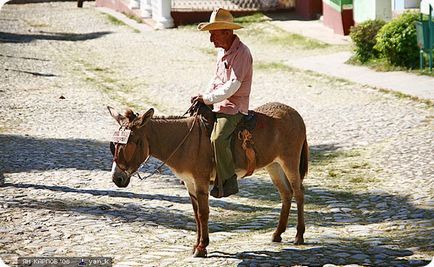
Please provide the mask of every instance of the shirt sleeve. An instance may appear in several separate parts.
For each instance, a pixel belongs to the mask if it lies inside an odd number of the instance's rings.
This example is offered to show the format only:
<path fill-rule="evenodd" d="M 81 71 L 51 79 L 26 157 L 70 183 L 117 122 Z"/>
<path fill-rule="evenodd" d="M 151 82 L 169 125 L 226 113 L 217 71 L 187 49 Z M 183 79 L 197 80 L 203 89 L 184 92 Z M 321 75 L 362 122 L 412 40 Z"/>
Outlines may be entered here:
<path fill-rule="evenodd" d="M 232 96 L 240 87 L 243 81 L 247 75 L 251 70 L 252 66 L 252 58 L 248 49 L 239 55 L 237 57 L 229 67 L 231 68 L 230 76 L 228 82 L 218 84 L 215 77 L 213 81 L 213 84 L 209 87 L 210 91 L 203 95 L 203 99 L 205 100 L 206 104 L 212 104 L 220 102 Z"/>
<path fill-rule="evenodd" d="M 220 102 L 228 98 L 234 94 L 240 87 L 241 86 L 241 82 L 235 79 L 228 81 L 227 82 L 220 85 L 214 90 L 210 92 L 203 95 L 203 98 L 205 102 L 205 104 L 212 104 Z"/>

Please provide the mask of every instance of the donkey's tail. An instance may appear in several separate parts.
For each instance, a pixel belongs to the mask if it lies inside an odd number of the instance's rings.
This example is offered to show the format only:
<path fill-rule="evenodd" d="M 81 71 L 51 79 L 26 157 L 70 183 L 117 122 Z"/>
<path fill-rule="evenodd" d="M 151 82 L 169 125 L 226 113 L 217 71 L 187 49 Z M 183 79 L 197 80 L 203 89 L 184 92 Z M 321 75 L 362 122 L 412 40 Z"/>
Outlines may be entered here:
<path fill-rule="evenodd" d="M 308 142 L 307 144 L 307 139 L 305 139 L 303 144 L 302 151 L 300 156 L 300 160 L 299 171 L 301 180 L 303 180 L 304 176 L 307 174 L 308 170 L 309 151 Z"/>

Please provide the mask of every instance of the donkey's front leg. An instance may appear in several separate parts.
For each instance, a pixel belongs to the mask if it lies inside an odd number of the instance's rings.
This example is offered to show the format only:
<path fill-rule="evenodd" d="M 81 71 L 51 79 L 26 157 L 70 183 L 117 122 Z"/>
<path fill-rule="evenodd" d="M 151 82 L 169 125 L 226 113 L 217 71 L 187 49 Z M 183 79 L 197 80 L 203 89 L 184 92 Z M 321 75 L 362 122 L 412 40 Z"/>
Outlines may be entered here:
<path fill-rule="evenodd" d="M 198 215 L 199 225 L 198 230 L 200 231 L 199 236 L 199 243 L 196 248 L 194 253 L 194 257 L 207 257 L 207 252 L 206 247 L 208 246 L 209 242 L 208 223 L 209 215 L 208 190 L 202 191 L 196 192 L 197 201 L 198 205 Z"/>
<path fill-rule="evenodd" d="M 197 238 L 196 243 L 193 248 L 193 252 L 192 253 L 194 254 L 200 242 L 201 231 L 201 227 L 199 219 L 198 210 L 198 201 L 195 195 L 194 195 L 190 193 L 190 197 L 193 208 L 195 219 L 196 224 L 196 228 Z"/>

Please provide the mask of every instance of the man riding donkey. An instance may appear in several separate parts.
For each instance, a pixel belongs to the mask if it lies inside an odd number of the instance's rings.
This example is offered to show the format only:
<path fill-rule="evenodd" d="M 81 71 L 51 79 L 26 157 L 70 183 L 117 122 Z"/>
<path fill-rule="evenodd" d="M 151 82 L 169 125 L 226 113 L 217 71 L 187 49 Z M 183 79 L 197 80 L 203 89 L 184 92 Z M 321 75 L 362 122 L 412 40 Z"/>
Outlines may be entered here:
<path fill-rule="evenodd" d="M 252 65 L 253 61 L 249 48 L 239 40 L 239 37 L 232 32 L 243 27 L 233 22 L 233 17 L 229 11 L 220 8 L 212 12 L 209 23 L 200 23 L 197 28 L 201 31 L 209 31 L 210 35 L 210 40 L 216 48 L 222 48 L 218 53 L 215 75 L 211 80 L 205 92 L 192 98 L 192 102 L 197 101 L 201 102 L 207 105 L 213 105 L 213 110 L 216 114 L 216 121 L 211 136 L 211 142 L 213 147 L 216 167 L 216 181 L 213 188 L 210 193 L 214 197 L 218 198 L 225 197 L 238 193 L 238 186 L 233 157 L 231 149 L 231 141 L 232 135 L 243 116 L 248 114 L 249 102 L 252 80 Z"/>

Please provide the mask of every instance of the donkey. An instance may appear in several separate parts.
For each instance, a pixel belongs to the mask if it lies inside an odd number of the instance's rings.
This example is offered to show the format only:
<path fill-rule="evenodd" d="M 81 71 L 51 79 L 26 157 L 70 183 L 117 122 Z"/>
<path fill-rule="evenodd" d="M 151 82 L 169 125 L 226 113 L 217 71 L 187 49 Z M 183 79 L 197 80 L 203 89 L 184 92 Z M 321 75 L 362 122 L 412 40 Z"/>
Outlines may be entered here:
<path fill-rule="evenodd" d="M 183 181 L 188 191 L 193 208 L 197 231 L 197 241 L 193 248 L 193 257 L 206 257 L 209 240 L 208 222 L 209 216 L 209 185 L 215 178 L 215 169 L 212 148 L 205 125 L 198 120 L 200 116 L 186 117 L 153 117 L 154 112 L 152 108 L 142 115 L 135 114 L 129 109 L 124 116 L 108 106 L 111 115 L 120 125 L 131 131 L 127 143 L 123 144 L 117 143 L 115 151 L 112 172 L 112 181 L 119 187 L 127 187 L 131 177 L 145 160 L 152 156 L 165 162 L 173 172 L 177 176 Z M 252 132 L 256 154 L 256 169 L 265 168 L 271 177 L 273 183 L 279 192 L 282 204 L 278 225 L 272 237 L 272 242 L 282 242 L 281 234 L 286 230 L 292 197 L 296 200 L 298 217 L 295 244 L 299 245 L 304 243 L 303 235 L 305 231 L 304 214 L 304 189 L 302 185 L 302 181 L 308 170 L 308 157 L 309 151 L 306 136 L 306 129 L 302 118 L 297 111 L 286 105 L 279 103 L 267 103 L 254 110 L 256 115 L 257 125 Z M 237 175 L 242 178 L 246 173 L 247 160 L 239 139 L 234 137 L 233 152 Z"/>

